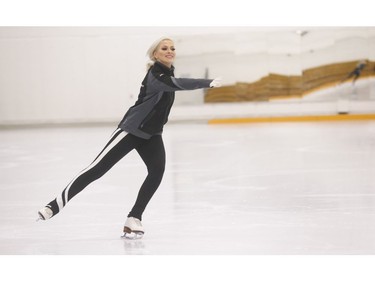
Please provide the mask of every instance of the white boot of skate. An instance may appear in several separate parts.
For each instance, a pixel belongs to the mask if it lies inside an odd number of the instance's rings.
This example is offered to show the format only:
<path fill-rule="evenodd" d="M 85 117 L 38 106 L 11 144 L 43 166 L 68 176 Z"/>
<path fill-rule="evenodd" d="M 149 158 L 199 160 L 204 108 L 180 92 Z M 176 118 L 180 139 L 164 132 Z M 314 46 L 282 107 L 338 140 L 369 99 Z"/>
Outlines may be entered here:
<path fill-rule="evenodd" d="M 38 217 L 37 221 L 40 220 L 45 220 L 50 219 L 53 215 L 53 211 L 48 207 L 44 207 L 40 210 L 39 210 L 38 214 L 39 218 Z"/>
<path fill-rule="evenodd" d="M 136 218 L 132 217 L 128 217 L 125 223 L 123 233 L 122 238 L 131 239 L 140 239 L 143 237 L 144 233 L 144 229 L 140 220 Z"/>

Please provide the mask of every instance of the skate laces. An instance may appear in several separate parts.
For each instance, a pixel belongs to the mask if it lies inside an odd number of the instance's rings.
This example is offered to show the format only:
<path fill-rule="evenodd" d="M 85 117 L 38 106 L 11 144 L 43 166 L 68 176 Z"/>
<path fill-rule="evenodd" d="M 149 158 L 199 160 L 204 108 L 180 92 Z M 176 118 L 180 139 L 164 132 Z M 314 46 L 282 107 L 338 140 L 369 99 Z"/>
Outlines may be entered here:
<path fill-rule="evenodd" d="M 140 220 L 136 218 L 134 218 L 134 222 L 135 222 L 137 226 L 142 227 L 142 224 Z"/>

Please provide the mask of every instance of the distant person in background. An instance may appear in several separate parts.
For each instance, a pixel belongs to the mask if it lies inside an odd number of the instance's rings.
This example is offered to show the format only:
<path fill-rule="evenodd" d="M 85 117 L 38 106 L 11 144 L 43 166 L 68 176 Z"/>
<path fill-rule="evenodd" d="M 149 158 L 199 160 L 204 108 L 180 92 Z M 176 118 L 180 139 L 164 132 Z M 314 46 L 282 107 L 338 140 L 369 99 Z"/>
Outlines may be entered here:
<path fill-rule="evenodd" d="M 361 74 L 363 70 L 366 66 L 367 64 L 366 60 L 360 60 L 357 65 L 353 71 L 349 73 L 347 77 L 343 79 L 340 83 L 342 83 L 347 80 L 351 78 L 353 78 L 353 82 L 352 80 L 353 85 L 354 85 L 356 81 L 359 77 Z"/>
<path fill-rule="evenodd" d="M 123 238 L 141 238 L 145 232 L 141 222 L 143 212 L 160 184 L 164 173 L 166 156 L 162 137 L 163 127 L 167 123 L 169 114 L 175 98 L 175 91 L 200 89 L 220 86 L 220 78 L 214 79 L 203 79 L 175 78 L 173 64 L 176 54 L 174 43 L 171 39 L 163 37 L 152 44 L 147 53 L 150 60 L 147 72 L 141 85 L 138 99 L 133 106 L 129 108 L 108 142 L 104 148 L 89 166 L 78 174 L 55 199 L 38 211 L 39 219 L 44 220 L 50 219 L 61 211 L 69 201 L 91 183 L 101 177 L 126 155 L 135 148 L 147 168 L 148 174 L 141 187 L 134 205 L 127 217 L 123 231 Z"/>

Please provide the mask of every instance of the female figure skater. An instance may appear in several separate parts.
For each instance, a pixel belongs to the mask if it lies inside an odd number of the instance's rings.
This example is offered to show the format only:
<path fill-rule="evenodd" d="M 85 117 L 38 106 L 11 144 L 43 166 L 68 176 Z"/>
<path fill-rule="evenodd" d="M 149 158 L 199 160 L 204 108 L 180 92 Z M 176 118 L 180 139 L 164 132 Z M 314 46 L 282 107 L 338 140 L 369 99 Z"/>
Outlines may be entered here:
<path fill-rule="evenodd" d="M 148 66 L 148 70 L 140 88 L 140 92 L 135 105 L 129 108 L 105 147 L 88 167 L 79 173 L 56 198 L 49 203 L 38 212 L 39 219 L 46 220 L 54 216 L 76 195 L 92 182 L 100 178 L 133 149 L 137 151 L 147 168 L 148 174 L 140 189 L 134 205 L 128 215 L 124 227 L 122 237 L 133 239 L 143 237 L 144 229 L 141 222 L 143 213 L 147 205 L 160 184 L 162 179 L 165 167 L 165 152 L 162 138 L 163 126 L 167 121 L 175 96 L 175 91 L 184 90 L 190 90 L 220 86 L 220 78 L 214 79 L 202 79 L 174 78 L 174 63 L 176 53 L 173 40 L 166 38 L 162 38 L 153 43 L 147 52 L 147 54 L 151 61 Z"/>

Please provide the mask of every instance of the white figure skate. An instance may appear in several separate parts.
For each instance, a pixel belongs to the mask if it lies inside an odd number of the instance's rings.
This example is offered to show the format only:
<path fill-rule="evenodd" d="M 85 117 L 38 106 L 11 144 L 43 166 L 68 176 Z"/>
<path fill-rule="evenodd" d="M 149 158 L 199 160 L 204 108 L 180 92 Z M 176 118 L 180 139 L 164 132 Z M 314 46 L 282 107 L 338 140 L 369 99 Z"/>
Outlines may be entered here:
<path fill-rule="evenodd" d="M 45 220 L 50 219 L 53 215 L 53 211 L 48 207 L 44 207 L 40 210 L 39 210 L 38 214 L 39 218 L 38 217 L 37 221 L 40 220 Z"/>
<path fill-rule="evenodd" d="M 143 237 L 144 233 L 144 229 L 140 220 L 136 218 L 132 217 L 128 217 L 125 223 L 123 233 L 124 234 L 120 237 L 127 239 L 140 239 Z"/>

